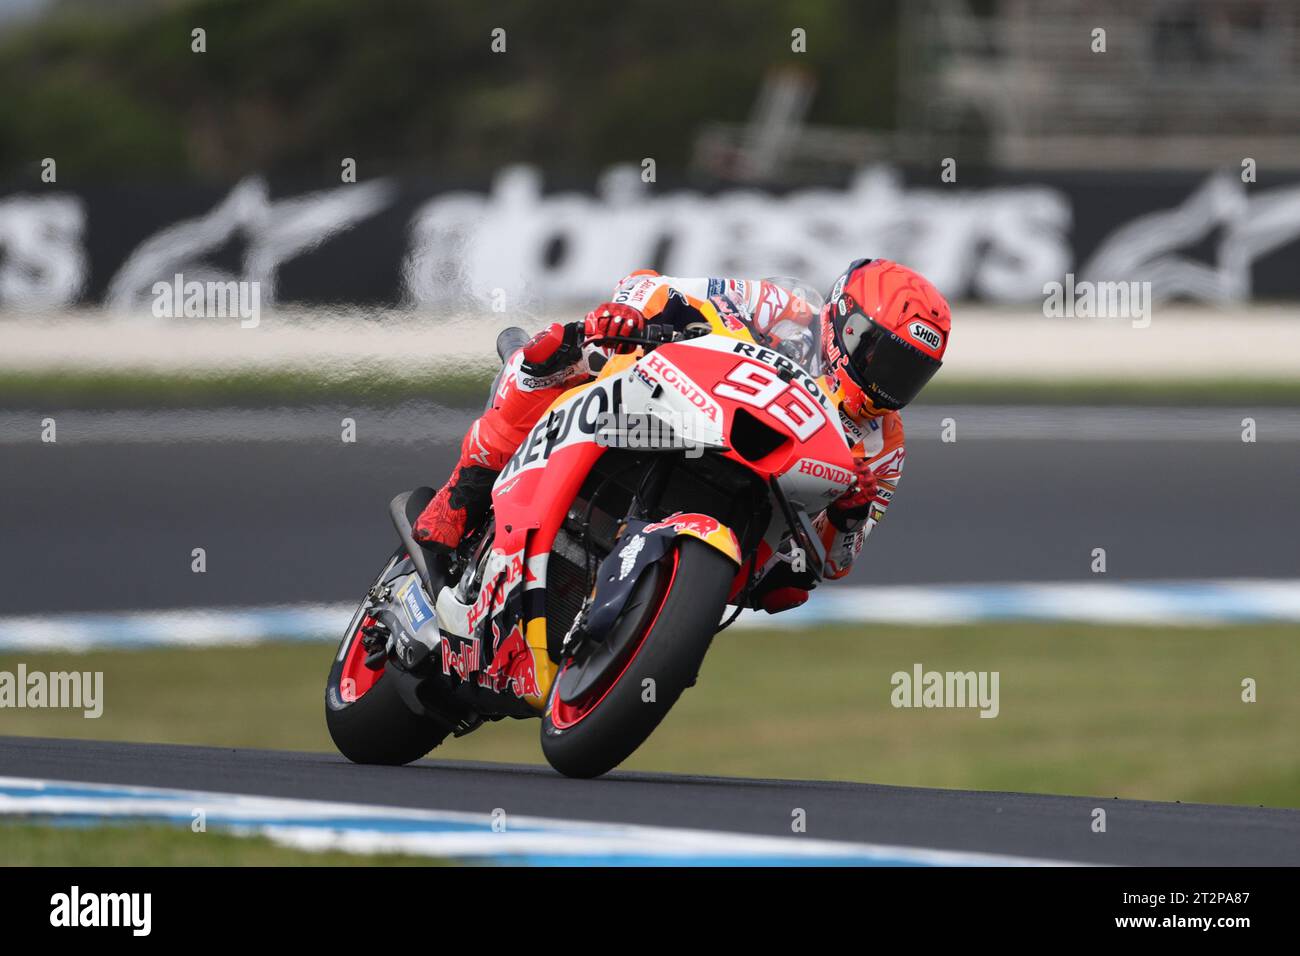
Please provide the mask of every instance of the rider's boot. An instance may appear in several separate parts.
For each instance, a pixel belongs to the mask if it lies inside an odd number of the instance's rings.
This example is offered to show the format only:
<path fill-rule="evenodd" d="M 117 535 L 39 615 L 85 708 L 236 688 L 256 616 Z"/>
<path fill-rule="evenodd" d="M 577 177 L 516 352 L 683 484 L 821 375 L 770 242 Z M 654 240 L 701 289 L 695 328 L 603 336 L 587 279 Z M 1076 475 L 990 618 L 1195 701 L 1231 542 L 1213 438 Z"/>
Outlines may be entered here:
<path fill-rule="evenodd" d="M 488 511 L 492 487 L 499 470 L 465 463 L 462 457 L 447 481 L 420 515 L 412 529 L 414 539 L 432 549 L 449 552 L 454 551 L 467 534 L 476 529 L 483 521 Z"/>

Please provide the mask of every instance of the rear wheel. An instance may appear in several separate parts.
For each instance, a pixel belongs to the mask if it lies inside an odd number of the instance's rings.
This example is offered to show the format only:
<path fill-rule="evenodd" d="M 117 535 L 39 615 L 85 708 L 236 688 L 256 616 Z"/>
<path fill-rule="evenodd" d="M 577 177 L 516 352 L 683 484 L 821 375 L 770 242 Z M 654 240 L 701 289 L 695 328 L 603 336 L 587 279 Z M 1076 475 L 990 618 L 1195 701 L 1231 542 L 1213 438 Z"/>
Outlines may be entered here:
<path fill-rule="evenodd" d="M 601 775 L 621 763 L 647 739 L 686 688 L 693 684 L 723 613 L 736 567 L 724 554 L 696 539 L 682 536 L 670 554 L 638 587 L 628 609 L 605 642 L 619 642 L 618 660 L 599 680 L 574 701 L 561 700 L 559 690 L 566 668 L 580 666 L 571 659 L 564 662 L 553 683 L 542 722 L 541 745 L 549 764 L 566 776 L 587 778 Z"/>
<path fill-rule="evenodd" d="M 363 644 L 361 632 L 366 623 L 366 601 L 354 616 L 335 657 L 327 682 L 325 697 L 326 722 L 331 737 L 339 751 L 351 761 L 364 764 L 401 765 L 419 759 L 443 741 L 448 732 L 442 725 L 414 713 L 403 701 L 394 682 L 385 678 L 385 668 L 373 670 L 365 666 L 366 649 Z M 400 549 L 377 580 L 382 580 L 398 562 L 406 558 Z"/>

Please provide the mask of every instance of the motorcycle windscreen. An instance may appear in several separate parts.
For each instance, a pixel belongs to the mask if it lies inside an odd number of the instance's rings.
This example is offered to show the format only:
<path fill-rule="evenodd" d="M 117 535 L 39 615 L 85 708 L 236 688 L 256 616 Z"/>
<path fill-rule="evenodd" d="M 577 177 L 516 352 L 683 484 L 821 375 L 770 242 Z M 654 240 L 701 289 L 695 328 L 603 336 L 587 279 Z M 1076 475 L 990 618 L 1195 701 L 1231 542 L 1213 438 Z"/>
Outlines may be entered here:
<path fill-rule="evenodd" d="M 781 319 L 770 327 L 769 332 L 775 338 L 774 348 L 799 364 L 815 377 L 823 372 L 820 350 L 821 334 L 821 315 L 825 300 L 816 288 L 806 281 L 793 276 L 768 276 L 760 281 L 770 283 L 787 294 L 788 298 L 780 304 Z"/>

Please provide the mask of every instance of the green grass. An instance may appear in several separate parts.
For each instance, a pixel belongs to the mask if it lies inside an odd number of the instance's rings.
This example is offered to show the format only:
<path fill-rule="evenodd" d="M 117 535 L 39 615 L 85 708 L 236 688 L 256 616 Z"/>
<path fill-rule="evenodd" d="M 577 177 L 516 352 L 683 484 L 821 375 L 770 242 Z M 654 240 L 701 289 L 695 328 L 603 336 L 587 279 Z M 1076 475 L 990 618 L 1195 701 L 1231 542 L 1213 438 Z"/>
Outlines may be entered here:
<path fill-rule="evenodd" d="M 0 406 L 86 407 L 93 408 L 156 406 L 201 408 L 216 405 L 299 405 L 336 402 L 390 403 L 411 399 L 430 399 L 454 405 L 479 406 L 496 371 L 489 360 L 479 366 L 407 375 L 389 368 L 380 376 L 344 372 L 317 373 L 287 370 L 184 374 L 125 369 L 13 371 L 0 372 Z M 1240 380 L 1170 381 L 1129 379 L 1115 380 L 1034 380 L 946 381 L 941 376 L 926 389 L 925 404 L 962 403 L 1144 405 L 1300 405 L 1300 379 L 1244 381 Z"/>
<path fill-rule="evenodd" d="M 216 831 L 193 833 L 188 828 L 161 825 L 54 826 L 0 821 L 0 866 L 344 866 L 367 865 L 400 866 L 440 864 L 438 859 L 390 854 L 355 854 L 336 851 L 310 852 L 281 846 L 262 836 L 238 836 Z"/>
<path fill-rule="evenodd" d="M 997 626 L 833 628 L 807 633 L 727 631 L 716 640 L 698 683 L 626 769 L 771 777 L 851 780 L 891 784 L 1300 807 L 1300 649 L 1294 627 L 1150 628 L 1018 623 Z M 322 693 L 331 647 L 287 644 L 259 647 L 0 656 L 0 670 L 14 670 L 20 658 L 32 670 L 103 670 L 106 707 L 97 721 L 67 711 L 0 711 L 0 733 L 331 751 L 323 720 Z M 917 662 L 931 670 L 999 670 L 1001 715 L 981 720 L 975 711 L 896 709 L 890 705 L 890 675 Z M 434 757 L 540 763 L 537 721 L 501 721 L 437 749 Z M 1240 683 L 1247 676 L 1258 681 L 1258 702 L 1242 703 Z"/>

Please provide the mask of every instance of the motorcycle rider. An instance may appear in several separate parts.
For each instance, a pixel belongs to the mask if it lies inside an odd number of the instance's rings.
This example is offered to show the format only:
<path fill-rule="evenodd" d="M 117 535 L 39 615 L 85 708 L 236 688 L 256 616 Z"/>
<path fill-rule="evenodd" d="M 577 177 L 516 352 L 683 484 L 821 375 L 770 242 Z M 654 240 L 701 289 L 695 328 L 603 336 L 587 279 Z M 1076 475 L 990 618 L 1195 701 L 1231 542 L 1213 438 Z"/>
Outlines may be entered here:
<path fill-rule="evenodd" d="M 821 340 L 814 342 L 809 327 L 814 315 L 805 300 L 781 281 L 708 278 L 676 278 L 641 269 L 620 281 L 611 300 L 589 311 L 583 323 L 551 324 L 509 358 L 489 409 L 468 429 L 455 470 L 412 527 L 415 539 L 436 550 L 451 551 L 486 518 L 494 479 L 547 408 L 564 390 L 592 376 L 581 345 L 584 338 L 639 336 L 650 322 L 682 329 L 704 319 L 696 309 L 709 300 L 728 324 L 742 322 L 759 342 L 807 365 L 814 349 L 820 353 L 821 383 L 834 402 L 855 458 L 856 484 L 813 519 L 827 551 L 825 577 L 842 578 L 860 551 L 867 534 L 883 516 L 896 490 L 905 456 L 900 413 L 940 367 L 950 334 L 951 314 L 948 303 L 929 281 L 909 268 L 886 259 L 858 259 L 837 279 L 821 312 Z M 773 613 L 804 604 L 815 581 L 810 572 L 795 573 L 788 558 L 763 551 L 760 581 L 751 596 L 751 604 Z"/>

